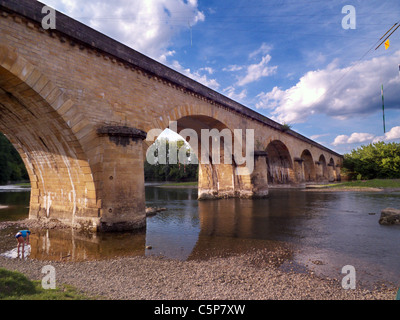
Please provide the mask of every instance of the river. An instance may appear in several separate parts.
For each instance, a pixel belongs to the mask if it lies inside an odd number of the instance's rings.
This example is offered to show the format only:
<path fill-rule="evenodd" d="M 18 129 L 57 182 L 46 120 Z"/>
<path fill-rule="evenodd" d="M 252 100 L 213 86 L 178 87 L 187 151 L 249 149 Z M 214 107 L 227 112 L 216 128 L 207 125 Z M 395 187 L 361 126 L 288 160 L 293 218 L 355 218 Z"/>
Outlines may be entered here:
<path fill-rule="evenodd" d="M 251 250 L 262 248 L 273 250 L 283 247 L 293 248 L 281 264 L 281 268 L 295 267 L 300 273 L 307 269 L 319 274 L 333 278 L 344 277 L 341 273 L 342 267 L 348 265 L 354 266 L 358 280 L 364 283 L 389 282 L 400 286 L 400 225 L 383 226 L 378 223 L 381 210 L 388 207 L 400 208 L 400 192 L 355 192 L 345 191 L 309 192 L 299 189 L 271 189 L 268 199 L 247 200 L 243 199 L 229 199 L 205 201 L 197 201 L 197 188 L 171 188 L 146 185 L 146 205 L 150 207 L 165 207 L 167 210 L 147 219 L 147 227 L 145 232 L 135 233 L 89 234 L 68 230 L 33 231 L 28 258 L 48 260 L 78 261 L 96 259 L 104 259 L 121 256 L 154 255 L 180 260 L 203 259 L 241 253 Z M 28 218 L 29 189 L 10 187 L 0 187 L 0 221 L 18 220 Z M 16 243 L 13 237 L 17 229 L 12 227 L 0 230 L 0 254 L 11 256 L 15 251 Z"/>

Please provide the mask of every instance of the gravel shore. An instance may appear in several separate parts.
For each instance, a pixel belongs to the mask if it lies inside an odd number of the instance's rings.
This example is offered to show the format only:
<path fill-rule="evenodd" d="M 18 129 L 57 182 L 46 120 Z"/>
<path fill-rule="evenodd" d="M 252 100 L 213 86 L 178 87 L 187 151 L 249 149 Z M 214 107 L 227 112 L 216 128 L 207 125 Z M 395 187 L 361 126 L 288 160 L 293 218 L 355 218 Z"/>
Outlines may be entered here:
<path fill-rule="evenodd" d="M 204 260 L 194 260 L 184 261 L 148 256 L 123 257 L 115 259 L 77 262 L 42 261 L 31 259 L 13 259 L 0 256 L 0 267 L 21 272 L 33 280 L 40 280 L 45 276 L 41 272 L 43 266 L 51 265 L 56 269 L 56 284 L 68 284 L 74 286 L 83 293 L 98 299 L 125 300 L 296 300 L 394 300 L 398 289 L 388 284 L 382 284 L 371 289 L 358 286 L 355 290 L 344 290 L 341 285 L 342 276 L 338 274 L 338 279 L 321 278 L 310 271 L 283 270 L 279 268 L 288 253 L 285 249 L 271 251 L 267 249 L 255 249 L 250 252 L 224 257 L 217 257 Z M 0 229 L 20 224 L 30 228 L 63 228 L 67 227 L 53 220 L 41 221 L 29 219 L 15 222 L 0 222 Z"/>
<path fill-rule="evenodd" d="M 198 300 L 202 299 L 211 300 L 303 300 L 307 299 L 324 300 L 394 300 L 397 292 L 396 288 L 385 286 L 371 290 L 359 288 L 352 290 L 344 290 L 341 286 L 341 279 L 323 279 L 309 273 L 301 273 L 281 271 L 271 263 L 271 254 L 264 250 L 258 250 L 247 254 L 223 258 L 215 258 L 204 261 L 181 261 L 152 257 L 133 257 L 98 261 L 76 262 L 51 262 L 31 260 L 11 259 L 0 257 L 0 267 L 20 271 L 32 279 L 40 280 L 44 276 L 41 272 L 43 266 L 52 265 L 56 271 L 56 279 L 57 283 L 73 285 L 81 291 L 98 299 L 129 300 Z"/>

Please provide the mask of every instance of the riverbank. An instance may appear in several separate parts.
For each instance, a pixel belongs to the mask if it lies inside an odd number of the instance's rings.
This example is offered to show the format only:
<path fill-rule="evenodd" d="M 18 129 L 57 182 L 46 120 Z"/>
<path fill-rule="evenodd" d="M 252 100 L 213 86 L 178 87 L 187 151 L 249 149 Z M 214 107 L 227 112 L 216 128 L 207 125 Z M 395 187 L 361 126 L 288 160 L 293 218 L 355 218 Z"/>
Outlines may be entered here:
<path fill-rule="evenodd" d="M 12 259 L 0 255 L 0 268 L 21 272 L 32 280 L 40 280 L 44 277 L 41 271 L 44 265 L 51 265 L 55 268 L 57 285 L 69 285 L 75 287 L 81 294 L 98 299 L 125 300 L 214 300 L 310 300 L 393 300 L 398 289 L 389 284 L 364 287 L 360 283 L 355 290 L 344 290 L 340 284 L 344 275 L 339 273 L 335 279 L 318 276 L 314 273 L 312 266 L 324 262 L 312 261 L 307 269 L 288 263 L 287 257 L 293 254 L 293 248 L 280 247 L 279 249 L 251 249 L 243 253 L 226 256 L 218 256 L 207 259 L 196 259 L 185 261 L 152 256 L 139 256 L 79 262 L 41 261 L 33 259 Z M 10 226 L 59 229 L 67 227 L 54 220 L 27 220 L 0 223 L 1 227 Z"/>
<path fill-rule="evenodd" d="M 182 182 L 170 183 L 166 183 L 158 185 L 156 185 L 157 187 L 168 188 L 198 188 L 198 182 L 196 181 L 194 182 Z"/>
<path fill-rule="evenodd" d="M 292 264 L 289 258 L 295 248 L 286 246 L 277 248 L 252 248 L 244 252 L 225 256 L 222 252 L 211 258 L 203 258 L 185 261 L 152 256 L 139 256 L 75 262 L 68 261 L 41 261 L 29 258 L 25 260 L 8 258 L 0 255 L 0 268 L 21 272 L 32 280 L 40 280 L 44 277 L 41 271 L 44 265 L 51 265 L 55 268 L 57 285 L 70 285 L 86 296 L 103 299 L 120 300 L 198 300 L 202 299 L 209 300 L 310 300 L 394 300 L 398 288 L 388 283 L 365 286 L 358 281 L 356 290 L 344 290 L 341 285 L 343 276 L 339 270 L 336 278 L 317 275 L 314 271 L 315 266 L 326 263 L 322 261 L 310 261 L 307 266 Z M 0 227 L 13 226 L 35 228 L 62 228 L 67 227 L 55 221 L 38 221 L 26 220 L 0 223 Z"/>
<path fill-rule="evenodd" d="M 362 180 L 342 182 L 337 183 L 323 184 L 307 184 L 305 191 L 350 191 L 373 192 L 396 192 L 400 191 L 400 179 L 373 179 L 371 180 Z"/>
<path fill-rule="evenodd" d="M 102 299 L 123 300 L 198 300 L 202 299 L 211 300 L 264 300 L 268 299 L 281 300 L 394 300 L 397 292 L 396 288 L 384 285 L 368 290 L 360 287 L 353 290 L 344 290 L 341 285 L 341 275 L 336 279 L 319 278 L 310 272 L 306 273 L 288 272 L 279 270 L 275 265 L 282 252 L 270 252 L 266 250 L 256 250 L 245 254 L 222 258 L 215 258 L 198 261 L 184 261 L 142 256 L 98 261 L 76 262 L 56 262 L 29 260 L 17 260 L 0 257 L 0 267 L 21 272 L 33 280 L 40 280 L 44 276 L 41 272 L 43 266 L 50 264 L 56 269 L 56 283 L 72 285 L 85 295 Z"/>

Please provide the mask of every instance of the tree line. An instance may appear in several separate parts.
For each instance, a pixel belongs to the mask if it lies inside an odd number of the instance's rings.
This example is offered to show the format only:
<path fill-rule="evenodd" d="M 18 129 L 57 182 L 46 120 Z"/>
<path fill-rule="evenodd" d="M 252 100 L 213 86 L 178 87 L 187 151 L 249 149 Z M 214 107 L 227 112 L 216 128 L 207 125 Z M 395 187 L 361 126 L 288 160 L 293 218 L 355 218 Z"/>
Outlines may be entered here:
<path fill-rule="evenodd" d="M 154 163 L 151 164 L 147 161 L 145 161 L 144 168 L 145 181 L 173 181 L 177 182 L 182 181 L 198 181 L 198 162 L 196 157 L 191 150 L 188 144 L 181 140 L 176 141 L 176 148 L 172 148 L 170 140 L 166 138 L 157 139 L 153 145 L 147 152 L 154 152 Z M 186 155 L 183 163 L 177 162 L 179 152 L 182 148 Z M 175 156 L 171 162 L 172 156 L 171 152 L 177 152 L 176 158 Z"/>
<path fill-rule="evenodd" d="M 384 179 L 389 179 L 400 178 L 400 143 L 392 143 L 378 142 L 362 146 L 353 150 L 349 153 L 344 155 L 344 173 L 348 175 L 351 180 L 360 179 L 373 179 L 377 178 Z"/>
<path fill-rule="evenodd" d="M 10 182 L 22 181 L 29 180 L 28 174 L 24 164 L 20 156 L 14 147 L 4 135 L 0 133 L 0 184 L 6 184 Z"/>

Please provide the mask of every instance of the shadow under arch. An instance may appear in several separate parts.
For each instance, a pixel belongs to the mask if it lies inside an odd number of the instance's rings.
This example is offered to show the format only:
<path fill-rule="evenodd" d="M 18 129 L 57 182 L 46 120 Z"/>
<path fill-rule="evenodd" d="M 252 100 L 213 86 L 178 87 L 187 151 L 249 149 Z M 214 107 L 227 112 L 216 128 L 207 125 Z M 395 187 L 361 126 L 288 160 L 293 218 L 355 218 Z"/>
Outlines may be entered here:
<path fill-rule="evenodd" d="M 98 219 L 98 214 L 93 176 L 86 156 L 72 128 L 73 123 L 68 123 L 64 118 L 63 112 L 70 110 L 74 105 L 73 101 L 45 75 L 16 51 L 4 45 L 0 45 L 0 129 L 10 141 L 19 153 L 27 169 L 31 184 L 31 192 L 29 218 L 55 218 L 69 225 L 78 226 L 82 224 L 93 227 L 97 225 Z"/>
<path fill-rule="evenodd" d="M 280 184 L 287 184 L 295 182 L 293 165 L 292 158 L 288 149 L 286 145 L 282 142 L 278 140 L 273 140 L 267 145 L 266 151 L 268 154 L 267 160 L 268 168 L 268 182 L 273 185 Z"/>
<path fill-rule="evenodd" d="M 321 154 L 317 163 L 316 161 L 317 166 L 318 164 L 319 169 L 317 173 L 317 181 L 325 181 L 329 180 L 329 176 L 327 163 L 324 155 Z"/>
<path fill-rule="evenodd" d="M 314 162 L 310 151 L 306 149 L 302 152 L 301 157 L 302 161 L 303 159 L 303 164 L 304 176 L 305 182 L 308 182 L 315 181 L 316 177 L 316 172 Z"/>
<path fill-rule="evenodd" d="M 328 165 L 327 163 L 328 174 L 328 178 L 330 182 L 333 182 L 338 180 L 337 178 L 337 174 L 335 166 L 335 163 L 333 158 L 330 158 Z"/>

